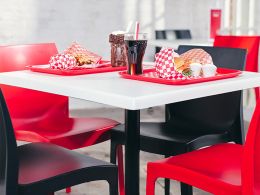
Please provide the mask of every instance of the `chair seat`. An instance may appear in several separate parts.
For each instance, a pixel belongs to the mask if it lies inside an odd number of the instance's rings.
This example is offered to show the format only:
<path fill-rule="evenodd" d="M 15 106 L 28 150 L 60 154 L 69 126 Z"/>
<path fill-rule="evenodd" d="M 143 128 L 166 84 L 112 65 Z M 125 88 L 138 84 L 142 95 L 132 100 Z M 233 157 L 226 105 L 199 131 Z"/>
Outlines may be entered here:
<path fill-rule="evenodd" d="M 18 182 L 20 186 L 20 191 L 24 192 L 28 189 L 31 189 L 39 187 L 44 189 L 43 185 L 46 185 L 46 188 L 52 187 L 56 185 L 61 189 L 68 186 L 87 181 L 88 177 L 92 178 L 93 182 L 93 177 L 98 179 L 101 174 L 103 177 L 108 170 L 107 167 L 115 168 L 116 166 L 112 164 L 96 159 L 65 149 L 61 147 L 49 144 L 43 143 L 33 143 L 24 145 L 18 147 L 19 163 L 19 177 Z M 55 191 L 59 189 L 51 189 Z"/>
<path fill-rule="evenodd" d="M 235 195 L 240 194 L 241 190 L 241 169 L 243 148 L 241 145 L 233 144 L 220 144 L 207 148 L 206 148 L 180 155 L 164 159 L 156 162 L 152 162 L 148 164 L 149 171 L 157 170 L 157 176 L 160 177 L 175 179 L 207 191 L 214 194 L 224 194 Z"/>
<path fill-rule="evenodd" d="M 56 118 L 52 121 L 48 119 L 38 122 L 25 124 L 15 127 L 16 140 L 35 142 L 49 142 L 58 145 L 62 146 L 69 149 L 75 149 L 88 146 L 99 143 L 108 139 L 109 139 L 110 135 L 107 131 L 118 124 L 118 122 L 111 119 L 105 118 L 69 118 L 60 120 Z"/>
<path fill-rule="evenodd" d="M 175 155 L 180 154 L 186 152 L 188 147 L 195 147 L 193 142 L 197 142 L 203 146 L 207 145 L 206 141 L 211 141 L 212 144 L 211 134 L 207 134 L 199 133 L 202 131 L 193 131 L 197 133 L 188 132 L 184 130 L 176 128 L 173 124 L 169 123 L 157 123 L 145 122 L 140 124 L 140 149 L 143 151 L 149 152 L 166 155 Z M 111 130 L 112 132 L 113 140 L 117 141 L 121 144 L 125 143 L 124 142 L 124 125 L 118 125 Z M 215 134 L 212 134 L 215 140 L 222 139 L 228 134 L 226 133 L 220 133 L 219 135 Z"/>

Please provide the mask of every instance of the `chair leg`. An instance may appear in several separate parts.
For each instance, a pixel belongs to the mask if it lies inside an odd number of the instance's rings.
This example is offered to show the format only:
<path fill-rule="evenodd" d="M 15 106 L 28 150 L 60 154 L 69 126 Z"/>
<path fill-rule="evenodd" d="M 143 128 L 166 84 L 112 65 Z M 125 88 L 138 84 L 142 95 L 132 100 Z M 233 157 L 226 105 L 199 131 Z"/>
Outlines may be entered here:
<path fill-rule="evenodd" d="M 67 187 L 66 189 L 66 193 L 71 193 L 71 187 Z"/>
<path fill-rule="evenodd" d="M 119 187 L 120 195 L 125 195 L 125 190 L 124 175 L 124 168 L 123 153 L 123 149 L 122 145 L 118 145 L 117 147 L 117 151 L 118 167 L 118 171 Z"/>
<path fill-rule="evenodd" d="M 108 180 L 109 186 L 109 194 L 112 195 L 118 195 L 118 173 L 116 174 L 110 175 Z M 117 172 L 117 168 L 115 171 Z"/>
<path fill-rule="evenodd" d="M 111 141 L 110 152 L 110 163 L 116 164 L 116 160 L 117 150 L 117 144 L 115 144 L 115 143 Z"/>
<path fill-rule="evenodd" d="M 165 194 L 166 195 L 170 195 L 170 180 L 166 178 L 165 180 L 164 178 L 165 186 L 165 190 L 164 188 Z"/>
<path fill-rule="evenodd" d="M 165 184 L 165 187 L 164 185 L 165 188 L 164 187 L 165 194 L 166 195 L 170 195 L 170 179 L 165 178 L 164 180 Z M 165 158 L 168 158 L 170 156 L 165 155 Z"/>
<path fill-rule="evenodd" d="M 118 185 L 115 183 L 117 182 L 113 183 L 110 183 L 109 187 L 109 191 L 110 195 L 118 195 Z"/>
<path fill-rule="evenodd" d="M 181 187 L 181 195 L 192 195 L 193 193 L 192 186 L 188 185 L 184 183 L 180 183 Z"/>
<path fill-rule="evenodd" d="M 155 183 L 157 178 L 151 173 L 151 169 L 150 171 L 148 167 L 147 172 L 146 187 L 146 195 L 155 195 Z"/>
<path fill-rule="evenodd" d="M 111 141 L 110 154 L 110 162 L 114 164 L 116 164 L 118 157 L 118 178 L 120 195 L 125 195 L 124 177 L 124 169 L 123 152 L 122 145 L 118 145 Z"/>

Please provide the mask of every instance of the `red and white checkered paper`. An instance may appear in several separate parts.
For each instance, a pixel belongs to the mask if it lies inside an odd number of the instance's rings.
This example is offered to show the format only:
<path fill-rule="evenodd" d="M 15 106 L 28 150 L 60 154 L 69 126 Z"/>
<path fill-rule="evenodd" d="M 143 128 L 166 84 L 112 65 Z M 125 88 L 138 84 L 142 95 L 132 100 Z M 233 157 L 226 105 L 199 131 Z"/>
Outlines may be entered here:
<path fill-rule="evenodd" d="M 181 73 L 175 70 L 175 67 L 173 61 L 173 57 L 177 57 L 180 56 L 176 53 L 174 51 L 172 48 L 162 48 L 159 53 L 158 52 L 155 56 L 155 69 L 160 78 L 171 79 L 183 80 L 187 79 L 187 76 L 185 76 Z"/>
<path fill-rule="evenodd" d="M 181 58 L 190 63 L 199 63 L 203 65 L 204 64 L 213 64 L 213 61 L 211 56 L 207 52 L 202 49 L 192 49 L 180 55 Z"/>
<path fill-rule="evenodd" d="M 78 43 L 74 42 L 73 42 L 70 47 L 69 47 L 63 52 L 66 54 L 70 54 L 74 56 L 78 55 L 76 54 L 81 54 L 85 55 L 93 61 L 93 64 L 98 64 L 100 61 L 102 57 L 92 52 L 91 52 L 86 49 L 82 47 Z"/>
<path fill-rule="evenodd" d="M 51 57 L 49 62 L 51 70 L 52 69 L 60 69 L 62 70 L 67 69 L 71 69 L 78 65 L 77 64 L 75 57 L 69 54 L 57 54 Z"/>

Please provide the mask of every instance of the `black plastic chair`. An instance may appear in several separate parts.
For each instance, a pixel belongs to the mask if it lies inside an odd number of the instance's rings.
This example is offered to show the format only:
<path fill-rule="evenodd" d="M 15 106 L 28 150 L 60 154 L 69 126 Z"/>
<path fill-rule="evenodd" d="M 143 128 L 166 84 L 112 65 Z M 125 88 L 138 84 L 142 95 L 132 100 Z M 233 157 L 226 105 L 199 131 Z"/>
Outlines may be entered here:
<path fill-rule="evenodd" d="M 192 38 L 190 30 L 186 29 L 181 29 L 179 30 L 156 30 L 155 33 L 155 39 L 165 39 L 169 40 L 180 39 L 190 39 Z M 156 53 L 158 53 L 160 51 L 161 47 L 156 47 Z"/>
<path fill-rule="evenodd" d="M 117 176 L 117 169 L 116 165 L 92 158 L 55 145 L 40 143 L 27 144 L 17 147 L 14 133 L 7 107 L 1 89 L 0 92 L 0 195 L 41 195 L 54 194 L 53 192 L 63 189 L 66 187 L 76 185 L 85 182 L 100 180 L 106 180 L 110 186 L 110 195 L 118 195 Z"/>
<path fill-rule="evenodd" d="M 174 30 L 174 31 L 176 35 L 176 39 L 191 39 L 192 38 L 190 30 L 184 29 L 182 30 Z"/>
<path fill-rule="evenodd" d="M 140 150 L 153 153 L 164 155 L 167 157 L 184 153 L 201 148 L 202 147 L 219 143 L 233 141 L 240 144 L 243 142 L 244 132 L 242 105 L 242 90 L 234 92 L 211 96 L 166 105 L 166 122 L 158 123 L 141 123 L 140 128 Z M 196 48 L 202 48 L 212 56 L 215 66 L 243 70 L 245 65 L 246 54 L 246 50 L 242 49 L 211 47 L 200 47 L 202 46 Z M 118 145 L 123 145 L 125 140 L 124 125 L 120 125 L 112 129 L 111 142 L 111 162 L 116 163 L 116 149 Z M 182 183 L 181 187 L 182 195 L 192 194 L 192 188 Z M 178 49 L 178 53 L 183 53 L 197 46 L 180 46 Z M 165 188 L 165 194 L 169 195 L 169 181 L 166 179 Z"/>
<path fill-rule="evenodd" d="M 155 38 L 158 39 L 167 39 L 166 34 L 166 30 L 156 30 L 155 33 Z"/>

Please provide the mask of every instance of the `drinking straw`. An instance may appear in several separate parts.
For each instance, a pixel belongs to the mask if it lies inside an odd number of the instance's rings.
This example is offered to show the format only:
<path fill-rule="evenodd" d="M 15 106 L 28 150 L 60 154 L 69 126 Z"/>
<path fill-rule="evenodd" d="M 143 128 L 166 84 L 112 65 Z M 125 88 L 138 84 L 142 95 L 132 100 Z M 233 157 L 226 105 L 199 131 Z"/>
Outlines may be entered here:
<path fill-rule="evenodd" d="M 136 21 L 135 30 L 135 40 L 138 40 L 139 28 L 139 23 L 140 22 Z"/>
<path fill-rule="evenodd" d="M 128 25 L 125 32 L 128 33 L 129 33 L 130 30 L 132 26 L 133 22 L 132 19 L 128 24 Z"/>

